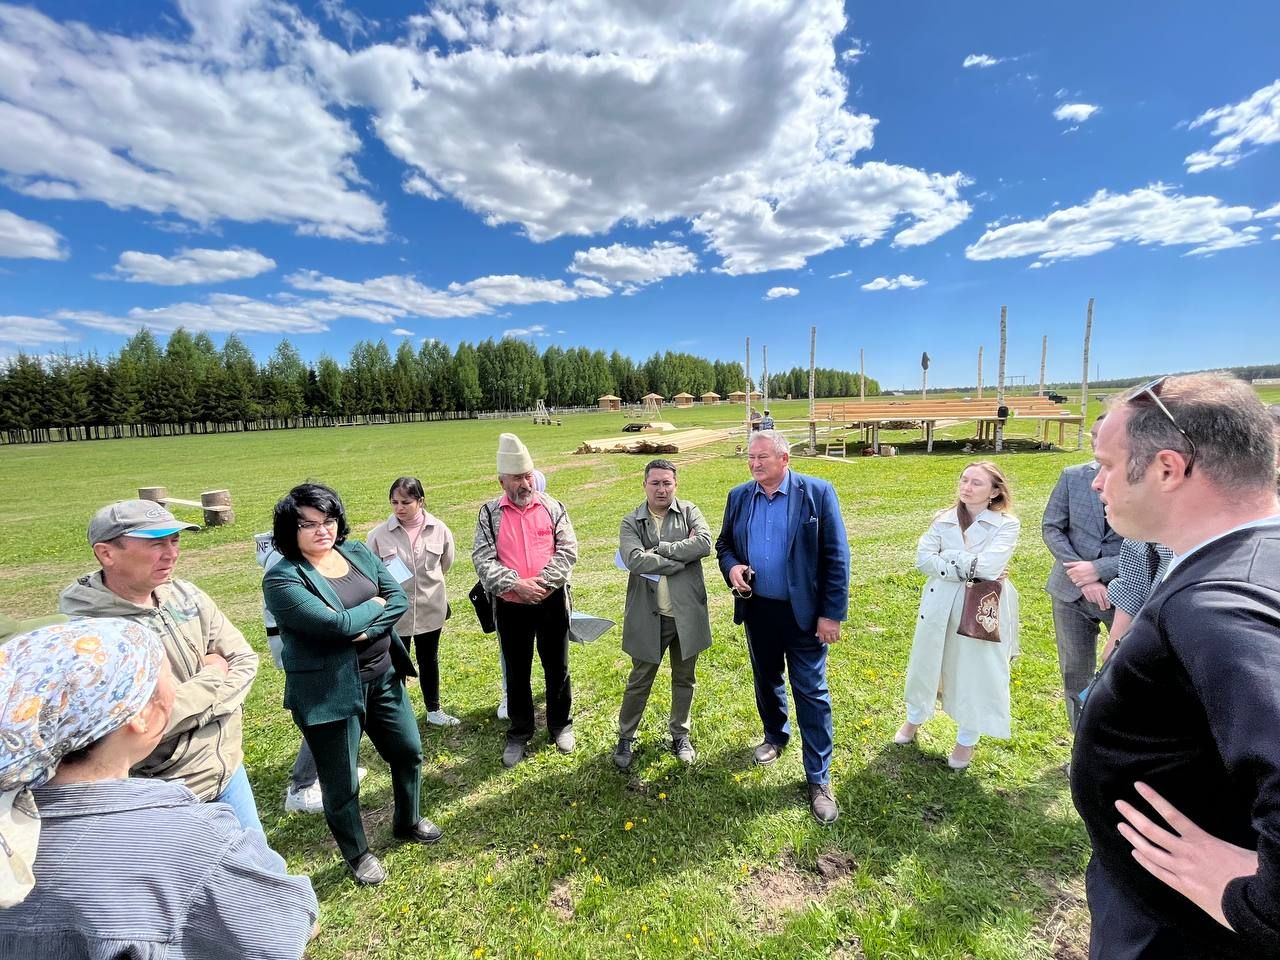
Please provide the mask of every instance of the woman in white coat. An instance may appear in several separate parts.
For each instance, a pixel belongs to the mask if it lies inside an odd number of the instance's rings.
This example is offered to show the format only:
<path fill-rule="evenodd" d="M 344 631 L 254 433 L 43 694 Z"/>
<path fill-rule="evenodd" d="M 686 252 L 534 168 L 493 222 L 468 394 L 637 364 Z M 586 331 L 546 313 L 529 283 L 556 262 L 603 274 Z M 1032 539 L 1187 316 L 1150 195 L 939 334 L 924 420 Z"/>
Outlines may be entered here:
<path fill-rule="evenodd" d="M 1007 739 L 1010 735 L 1010 661 L 1018 652 L 1018 595 L 1005 573 L 1020 533 L 1020 523 L 1010 512 L 1012 500 L 1007 482 L 996 464 L 985 461 L 966 465 L 959 482 L 957 504 L 939 513 L 917 545 L 916 567 L 928 576 L 923 590 L 906 679 L 906 720 L 893 739 L 901 745 L 914 741 L 919 726 L 932 717 L 937 699 L 958 726 L 956 744 L 947 760 L 949 768 L 966 769 L 981 735 Z M 964 603 L 965 583 L 969 579 L 1003 580 L 999 611 L 999 643 L 958 634 Z"/>

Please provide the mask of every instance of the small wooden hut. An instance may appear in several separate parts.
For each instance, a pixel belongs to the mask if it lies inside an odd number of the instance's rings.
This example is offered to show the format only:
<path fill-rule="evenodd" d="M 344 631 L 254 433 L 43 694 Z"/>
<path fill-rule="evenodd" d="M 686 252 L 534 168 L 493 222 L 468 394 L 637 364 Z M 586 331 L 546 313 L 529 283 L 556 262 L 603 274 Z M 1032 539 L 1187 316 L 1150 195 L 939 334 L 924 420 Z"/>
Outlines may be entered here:
<path fill-rule="evenodd" d="M 673 406 L 679 408 L 692 406 L 695 398 L 690 394 L 686 392 L 681 392 L 672 397 Z"/>
<path fill-rule="evenodd" d="M 744 391 L 736 390 L 729 393 L 728 398 L 728 403 L 735 404 L 746 403 L 747 395 Z"/>
<path fill-rule="evenodd" d="M 621 398 L 616 396 L 607 394 L 598 398 L 598 405 L 601 410 L 615 411 L 619 411 L 621 406 Z"/>
<path fill-rule="evenodd" d="M 717 393 L 709 391 L 701 396 L 701 402 L 704 404 L 718 404 L 721 398 Z"/>

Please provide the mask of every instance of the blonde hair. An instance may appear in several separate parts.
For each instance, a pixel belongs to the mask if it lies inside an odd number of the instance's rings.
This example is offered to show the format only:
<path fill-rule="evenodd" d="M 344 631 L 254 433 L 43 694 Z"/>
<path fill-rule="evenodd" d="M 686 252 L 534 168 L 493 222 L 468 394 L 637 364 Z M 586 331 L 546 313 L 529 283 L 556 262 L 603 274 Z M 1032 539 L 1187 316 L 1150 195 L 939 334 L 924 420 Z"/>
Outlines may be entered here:
<path fill-rule="evenodd" d="M 993 461 L 976 461 L 965 465 L 961 473 L 973 467 L 981 468 L 988 476 L 993 486 L 995 493 L 987 508 L 997 512 L 1011 513 L 1013 505 L 1012 495 L 1007 480 L 998 466 Z M 959 512 L 963 506 L 957 497 L 956 508 Z"/>

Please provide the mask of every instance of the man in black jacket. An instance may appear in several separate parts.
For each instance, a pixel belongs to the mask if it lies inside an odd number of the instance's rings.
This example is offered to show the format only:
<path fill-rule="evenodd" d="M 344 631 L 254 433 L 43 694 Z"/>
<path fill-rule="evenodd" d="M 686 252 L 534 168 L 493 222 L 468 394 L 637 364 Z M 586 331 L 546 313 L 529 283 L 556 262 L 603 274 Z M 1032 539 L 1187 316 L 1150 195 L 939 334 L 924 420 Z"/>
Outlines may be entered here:
<path fill-rule="evenodd" d="M 1101 494 L 1110 524 L 1125 537 L 1167 544 L 1176 556 L 1087 695 L 1077 731 L 1071 767 L 1072 795 L 1094 845 L 1086 883 L 1092 918 L 1091 957 L 1100 960 L 1280 957 L 1280 510 L 1274 482 L 1275 441 L 1266 410 L 1249 386 L 1224 375 L 1161 378 L 1121 396 L 1100 430 L 1094 486 Z"/>

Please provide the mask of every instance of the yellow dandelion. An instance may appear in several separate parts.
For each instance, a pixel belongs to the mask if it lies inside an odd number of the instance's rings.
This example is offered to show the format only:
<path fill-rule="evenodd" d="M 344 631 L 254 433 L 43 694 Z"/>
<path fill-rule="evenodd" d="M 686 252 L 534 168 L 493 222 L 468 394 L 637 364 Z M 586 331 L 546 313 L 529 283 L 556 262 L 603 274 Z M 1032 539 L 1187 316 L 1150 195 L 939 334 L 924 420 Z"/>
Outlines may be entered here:
<path fill-rule="evenodd" d="M 409 913 L 411 909 L 410 905 L 406 904 L 402 906 L 400 911 L 403 915 Z"/>
<path fill-rule="evenodd" d="M 587 862 L 587 858 L 583 855 L 580 859 L 581 864 L 582 863 L 586 863 Z"/>
<path fill-rule="evenodd" d="M 593 881 L 595 884 L 599 884 L 603 883 L 601 875 L 597 873 L 593 877 Z"/>
<path fill-rule="evenodd" d="M 485 883 L 489 885 L 493 884 L 494 879 L 492 874 L 487 874 L 484 878 Z"/>
<path fill-rule="evenodd" d="M 664 792 L 660 792 L 658 795 L 658 800 L 663 801 L 667 799 L 667 794 Z"/>
<path fill-rule="evenodd" d="M 642 933 L 646 933 L 648 932 L 648 928 L 646 924 L 642 924 L 640 929 Z"/>
<path fill-rule="evenodd" d="M 539 844 L 535 843 L 534 842 L 531 846 L 533 850 L 537 850 L 540 849 Z"/>
<path fill-rule="evenodd" d="M 631 831 L 635 825 L 632 821 L 629 820 L 624 823 L 624 831 Z"/>
<path fill-rule="evenodd" d="M 656 857 L 651 857 L 651 863 L 656 865 Z"/>
<path fill-rule="evenodd" d="M 486 952 L 484 948 L 480 947 L 476 947 L 473 951 L 472 956 L 475 958 L 481 958 L 485 956 Z"/>
<path fill-rule="evenodd" d="M 633 935 L 629 932 L 627 932 L 624 936 L 625 940 L 629 941 L 633 939 Z"/>
<path fill-rule="evenodd" d="M 700 945 L 700 939 L 696 936 L 692 936 L 691 941 L 692 945 L 696 947 Z"/>
<path fill-rule="evenodd" d="M 577 856 L 582 854 L 582 849 L 579 845 L 579 847 L 575 847 L 574 852 Z"/>

